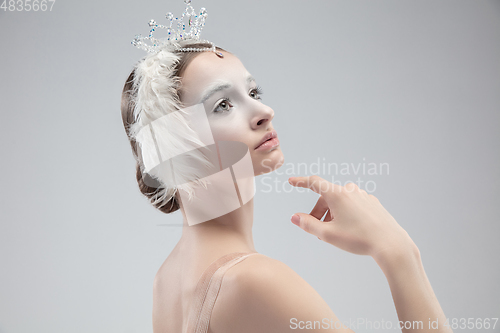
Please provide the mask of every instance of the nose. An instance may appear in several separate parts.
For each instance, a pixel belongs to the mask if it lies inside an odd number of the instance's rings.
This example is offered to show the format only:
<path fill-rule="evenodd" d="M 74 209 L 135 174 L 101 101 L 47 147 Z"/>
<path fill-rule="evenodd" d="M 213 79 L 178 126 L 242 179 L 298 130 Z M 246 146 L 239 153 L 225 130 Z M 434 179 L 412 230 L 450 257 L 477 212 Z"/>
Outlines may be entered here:
<path fill-rule="evenodd" d="M 251 125 L 253 129 L 257 129 L 260 127 L 267 125 L 274 117 L 274 110 L 270 107 L 262 103 L 258 103 L 260 104 L 256 107 L 251 123 Z"/>

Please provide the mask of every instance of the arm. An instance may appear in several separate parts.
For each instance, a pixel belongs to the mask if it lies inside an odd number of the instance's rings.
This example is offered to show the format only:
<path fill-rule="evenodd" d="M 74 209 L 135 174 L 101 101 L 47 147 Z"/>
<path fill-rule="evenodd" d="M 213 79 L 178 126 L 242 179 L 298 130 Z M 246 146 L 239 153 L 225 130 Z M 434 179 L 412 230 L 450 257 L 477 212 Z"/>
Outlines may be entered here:
<path fill-rule="evenodd" d="M 341 328 L 339 321 L 336 331 L 334 324 L 338 319 L 328 305 L 314 289 L 296 273 L 285 264 L 265 256 L 258 255 L 247 259 L 232 268 L 226 273 L 212 315 L 210 324 L 213 332 L 230 333 L 256 333 L 275 333 L 305 331 L 310 332 L 332 332 L 353 333 L 351 329 Z M 308 321 L 312 328 L 306 328 Z"/>
<path fill-rule="evenodd" d="M 442 325 L 447 321 L 444 313 L 425 273 L 418 248 L 412 243 L 406 247 L 395 250 L 387 251 L 381 251 L 373 256 L 375 260 L 385 275 L 389 284 L 394 302 L 400 322 L 409 322 L 407 327 L 412 327 L 409 329 L 402 329 L 403 332 L 424 332 L 429 331 L 438 333 L 445 332 L 453 332 L 450 328 Z M 434 326 L 432 330 L 429 329 L 429 322 L 437 321 L 437 326 Z M 416 325 L 422 325 L 420 328 Z"/>
<path fill-rule="evenodd" d="M 418 249 L 408 234 L 397 222 L 381 204 L 375 196 L 369 194 L 352 183 L 342 186 L 330 183 L 318 176 L 294 177 L 288 179 L 291 185 L 309 188 L 320 195 L 317 203 L 310 214 L 298 213 L 292 217 L 292 222 L 322 240 L 346 251 L 356 254 L 372 256 L 383 271 L 388 281 L 400 322 L 410 322 L 411 329 L 403 328 L 403 332 L 433 332 L 437 333 L 452 332 L 450 328 L 444 326 L 446 319 L 424 271 Z M 429 322 L 438 319 L 438 327 L 429 327 Z M 423 326 L 417 327 L 413 326 L 413 321 L 422 322 Z"/>

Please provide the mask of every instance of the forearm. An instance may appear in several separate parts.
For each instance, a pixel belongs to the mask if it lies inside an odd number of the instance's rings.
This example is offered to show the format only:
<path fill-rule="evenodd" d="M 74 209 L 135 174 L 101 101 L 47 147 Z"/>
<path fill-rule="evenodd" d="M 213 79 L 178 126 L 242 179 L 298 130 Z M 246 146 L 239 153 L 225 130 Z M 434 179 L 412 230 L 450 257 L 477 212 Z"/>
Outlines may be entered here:
<path fill-rule="evenodd" d="M 393 251 L 391 255 L 381 255 L 374 258 L 384 273 L 388 281 L 396 308 L 399 320 L 404 323 L 408 323 L 407 327 L 412 326 L 410 329 L 402 328 L 402 332 L 424 332 L 447 333 L 452 331 L 449 327 L 445 327 L 446 317 L 434 293 L 430 283 L 425 273 L 418 248 L 413 244 L 397 251 Z M 438 325 L 431 326 L 436 320 Z M 419 328 L 415 323 L 422 323 Z"/>

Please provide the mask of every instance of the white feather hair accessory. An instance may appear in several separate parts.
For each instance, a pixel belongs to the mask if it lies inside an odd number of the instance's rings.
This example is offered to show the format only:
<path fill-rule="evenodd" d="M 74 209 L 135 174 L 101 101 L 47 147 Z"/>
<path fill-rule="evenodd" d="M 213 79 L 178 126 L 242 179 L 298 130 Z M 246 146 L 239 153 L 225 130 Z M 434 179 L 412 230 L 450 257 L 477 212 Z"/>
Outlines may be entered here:
<path fill-rule="evenodd" d="M 175 75 L 175 68 L 180 59 L 180 55 L 174 51 L 181 47 L 187 47 L 200 41 L 187 39 L 164 45 L 158 52 L 148 54 L 136 65 L 133 86 L 134 93 L 132 99 L 134 107 L 134 122 L 129 128 L 129 136 L 138 143 L 140 148 L 139 158 L 143 175 L 146 185 L 157 188 L 151 203 L 161 208 L 174 198 L 179 189 L 184 190 L 190 199 L 194 196 L 194 186 L 200 185 L 206 188 L 207 182 L 204 178 L 214 166 L 207 157 L 203 148 L 212 143 L 205 133 L 200 133 L 199 126 L 194 126 L 193 122 L 200 122 L 193 117 L 202 118 L 206 116 L 203 104 L 198 105 L 197 112 L 192 112 L 194 108 L 183 108 L 179 99 L 177 92 L 180 86 L 180 78 Z M 154 180 L 153 185 L 149 176 Z"/>

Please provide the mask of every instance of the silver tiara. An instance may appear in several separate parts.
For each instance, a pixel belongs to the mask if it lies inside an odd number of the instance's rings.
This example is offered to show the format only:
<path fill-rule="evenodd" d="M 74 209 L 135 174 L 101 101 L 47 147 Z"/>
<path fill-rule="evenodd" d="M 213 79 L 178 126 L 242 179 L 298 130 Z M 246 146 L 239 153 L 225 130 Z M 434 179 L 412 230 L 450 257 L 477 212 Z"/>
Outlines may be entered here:
<path fill-rule="evenodd" d="M 135 36 L 131 43 L 135 46 L 150 53 L 155 53 L 167 45 L 174 45 L 176 51 L 186 52 L 197 51 L 211 51 L 215 53 L 220 57 L 223 57 L 222 53 L 216 51 L 215 43 L 205 40 L 200 40 L 201 31 L 205 25 L 205 21 L 207 16 L 207 12 L 205 8 L 201 8 L 199 14 L 196 14 L 194 9 L 191 5 L 191 0 L 184 0 L 186 7 L 184 11 L 180 17 L 176 17 L 170 12 L 166 14 L 166 18 L 169 23 L 168 25 L 159 24 L 152 18 L 149 23 L 150 31 L 148 36 L 144 37 L 139 34 Z M 186 41 L 184 40 L 191 40 L 210 44 L 212 47 L 200 48 L 181 47 L 176 42 Z M 166 29 L 167 33 L 167 37 L 163 38 L 155 38 L 153 35 L 156 29 Z M 189 30 L 186 29 L 186 24 L 189 28 Z"/>

